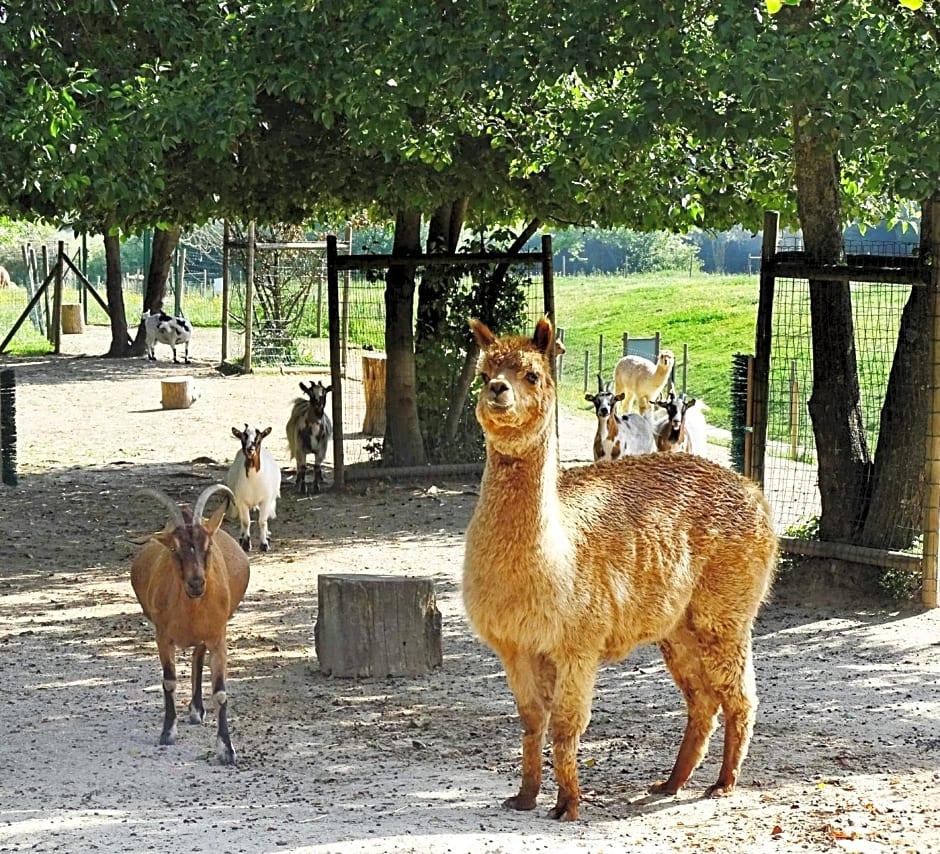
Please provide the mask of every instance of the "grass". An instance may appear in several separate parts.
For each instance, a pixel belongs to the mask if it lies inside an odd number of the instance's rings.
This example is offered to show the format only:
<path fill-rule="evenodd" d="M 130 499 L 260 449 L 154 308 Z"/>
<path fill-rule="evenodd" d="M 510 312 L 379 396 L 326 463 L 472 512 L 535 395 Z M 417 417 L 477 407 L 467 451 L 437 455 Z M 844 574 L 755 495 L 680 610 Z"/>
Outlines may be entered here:
<path fill-rule="evenodd" d="M 709 423 L 727 430 L 730 426 L 730 375 L 733 353 L 753 351 L 758 293 L 758 277 L 745 275 L 727 276 L 675 273 L 620 276 L 560 276 L 555 279 L 556 316 L 559 326 L 564 328 L 567 351 L 559 387 L 562 404 L 573 410 L 589 410 L 591 405 L 585 402 L 585 353 L 589 362 L 587 390 L 596 391 L 600 340 L 603 336 L 603 364 L 599 367 L 606 381 L 612 379 L 614 365 L 622 353 L 622 338 L 625 331 L 632 337 L 651 337 L 659 331 L 662 345 L 675 351 L 680 362 L 684 345 L 688 345 L 687 391 L 709 404 Z M 185 314 L 197 326 L 219 326 L 221 314 L 221 298 L 191 289 L 186 293 Z M 26 321 L 9 350 L 21 354 L 48 352 L 49 344 Z M 14 305 L 0 298 L 0 330 L 8 330 L 25 305 L 25 295 L 21 290 Z M 107 324 L 105 312 L 91 299 L 88 308 L 88 322 L 94 324 Z M 129 322 L 134 322 L 130 309 L 140 295 L 126 294 Z M 77 291 L 66 289 L 63 302 L 77 302 Z"/>
<path fill-rule="evenodd" d="M 681 363 L 684 344 L 688 346 L 687 391 L 691 396 L 704 400 L 710 408 L 708 419 L 713 426 L 730 429 L 731 381 L 732 356 L 736 353 L 753 353 L 758 299 L 758 277 L 745 275 L 729 276 L 677 273 L 621 276 L 589 276 L 555 277 L 556 323 L 565 330 L 566 354 L 559 386 L 561 403 L 572 409 L 591 408 L 584 400 L 586 357 L 589 364 L 587 390 L 595 393 L 599 368 L 606 382 L 612 379 L 614 366 L 622 354 L 623 333 L 629 333 L 630 337 L 652 337 L 659 331 L 662 347 L 672 349 Z M 599 365 L 601 336 L 603 336 L 603 364 Z M 682 379 L 677 364 L 677 378 Z"/>

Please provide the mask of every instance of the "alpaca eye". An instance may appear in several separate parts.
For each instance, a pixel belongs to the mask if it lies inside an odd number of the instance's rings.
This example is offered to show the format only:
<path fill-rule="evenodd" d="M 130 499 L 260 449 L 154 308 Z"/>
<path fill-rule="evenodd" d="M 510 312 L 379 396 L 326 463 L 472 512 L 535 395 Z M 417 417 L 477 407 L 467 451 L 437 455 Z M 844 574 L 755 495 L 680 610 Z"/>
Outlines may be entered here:
<path fill-rule="evenodd" d="M 526 375 L 526 379 L 530 384 L 535 385 L 539 382 L 539 375 L 533 372 L 528 372 Z"/>
<path fill-rule="evenodd" d="M 481 372 L 480 377 L 484 385 L 485 385 L 489 383 L 491 378 L 488 374 L 482 373 Z"/>

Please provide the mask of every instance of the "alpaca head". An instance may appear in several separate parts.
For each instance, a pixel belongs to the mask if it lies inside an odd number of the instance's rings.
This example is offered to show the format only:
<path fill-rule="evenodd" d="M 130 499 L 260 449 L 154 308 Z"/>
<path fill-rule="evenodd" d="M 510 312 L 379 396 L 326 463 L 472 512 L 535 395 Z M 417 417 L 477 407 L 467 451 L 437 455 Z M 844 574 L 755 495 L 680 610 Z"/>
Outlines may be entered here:
<path fill-rule="evenodd" d="M 548 353 L 556 352 L 552 326 L 548 318 L 541 318 L 532 337 L 518 336 L 498 338 L 479 320 L 471 319 L 470 325 L 481 351 L 479 374 L 483 382 L 476 409 L 477 417 L 488 439 L 503 453 L 519 452 L 532 442 L 544 442 L 544 433 L 554 414 L 555 390 Z"/>

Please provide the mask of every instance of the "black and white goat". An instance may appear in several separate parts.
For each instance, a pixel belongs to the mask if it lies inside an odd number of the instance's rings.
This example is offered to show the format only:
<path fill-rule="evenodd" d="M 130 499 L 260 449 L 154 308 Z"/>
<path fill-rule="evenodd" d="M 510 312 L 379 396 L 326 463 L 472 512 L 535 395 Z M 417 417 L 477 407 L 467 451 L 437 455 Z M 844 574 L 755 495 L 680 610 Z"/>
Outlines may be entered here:
<path fill-rule="evenodd" d="M 244 430 L 232 429 L 233 436 L 241 441 L 241 446 L 227 474 L 226 481 L 234 496 L 234 505 L 229 508 L 229 515 L 238 517 L 240 524 L 239 542 L 246 553 L 251 549 L 250 528 L 252 510 L 258 510 L 258 523 L 261 552 L 267 552 L 270 548 L 268 522 L 276 517 L 276 503 L 280 495 L 281 473 L 278 465 L 272 454 L 261 446 L 262 440 L 270 434 L 272 428 L 260 429 L 246 424 Z"/>
<path fill-rule="evenodd" d="M 705 456 L 707 448 L 707 425 L 704 414 L 708 407 L 701 401 L 689 397 L 684 393 L 677 396 L 674 392 L 670 392 L 665 400 L 655 400 L 650 402 L 656 407 L 665 410 L 666 419 L 656 426 L 656 450 L 667 452 L 674 451 L 690 453 Z"/>
<path fill-rule="evenodd" d="M 656 446 L 652 425 L 645 416 L 635 413 L 618 416 L 616 412 L 616 405 L 624 399 L 625 393 L 613 394 L 608 383 L 607 389 L 600 389 L 596 395 L 585 394 L 585 399 L 593 403 L 598 422 L 594 440 L 593 451 L 595 463 L 611 461 L 627 455 L 636 455 L 655 452 Z M 599 388 L 602 381 L 598 376 Z"/>
<path fill-rule="evenodd" d="M 182 316 L 171 316 L 161 311 L 154 315 L 145 310 L 142 315 L 142 321 L 145 326 L 146 348 L 148 360 L 156 360 L 154 349 L 156 343 L 162 343 L 170 346 L 173 353 L 173 362 L 178 363 L 176 347 L 181 344 L 185 345 L 184 363 L 189 364 L 188 350 L 193 330 L 192 324 Z"/>
<path fill-rule="evenodd" d="M 306 386 L 302 381 L 299 385 L 306 396 L 295 398 L 286 429 L 290 453 L 296 464 L 296 487 L 298 492 L 305 494 L 307 490 L 306 483 L 307 454 L 313 454 L 315 458 L 313 493 L 319 493 L 322 480 L 321 464 L 326 455 L 329 442 L 332 438 L 332 421 L 325 408 L 327 394 L 332 391 L 332 386 L 325 386 L 319 380 Z"/>

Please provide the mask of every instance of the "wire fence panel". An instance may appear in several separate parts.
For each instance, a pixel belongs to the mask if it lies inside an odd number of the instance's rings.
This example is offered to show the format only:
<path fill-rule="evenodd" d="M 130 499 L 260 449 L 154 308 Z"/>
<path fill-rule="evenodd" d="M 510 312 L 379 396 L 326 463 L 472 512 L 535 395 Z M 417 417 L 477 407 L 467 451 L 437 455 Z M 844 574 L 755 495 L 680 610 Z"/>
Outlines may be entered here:
<path fill-rule="evenodd" d="M 821 512 L 815 440 L 808 405 L 813 393 L 813 360 L 809 281 L 803 278 L 776 278 L 774 289 L 772 345 L 768 397 L 767 432 L 763 479 L 765 490 L 771 496 L 777 530 L 782 534 L 798 535 L 813 528 Z M 873 456 L 877 447 L 888 380 L 895 355 L 902 313 L 912 286 L 876 281 L 850 283 L 861 409 L 867 445 Z M 884 254 L 909 258 L 918 251 L 918 244 L 902 243 L 885 247 Z"/>

